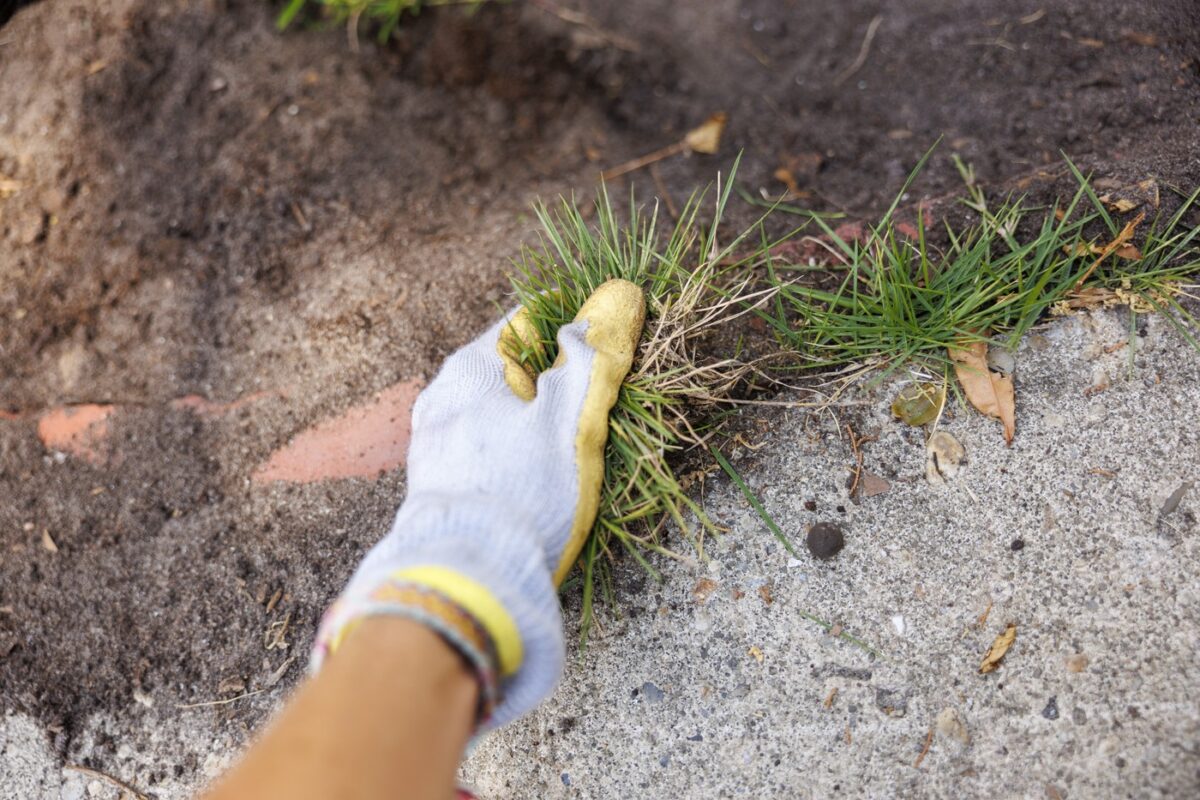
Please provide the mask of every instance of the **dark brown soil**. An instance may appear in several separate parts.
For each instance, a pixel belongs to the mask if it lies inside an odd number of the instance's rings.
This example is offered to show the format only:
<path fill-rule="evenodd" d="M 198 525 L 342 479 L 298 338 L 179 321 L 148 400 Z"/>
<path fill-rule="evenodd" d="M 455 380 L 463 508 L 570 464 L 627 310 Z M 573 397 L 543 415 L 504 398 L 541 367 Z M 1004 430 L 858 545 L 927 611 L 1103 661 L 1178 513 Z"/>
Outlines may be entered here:
<path fill-rule="evenodd" d="M 67 402 L 119 402 L 132 410 L 114 419 L 109 467 L 48 455 L 27 418 L 0 422 L 0 704 L 36 714 L 64 731 L 58 744 L 69 749 L 72 726 L 96 710 L 127 716 L 179 713 L 173 707 L 260 688 L 288 657 L 299 657 L 275 689 L 294 684 L 318 615 L 370 542 L 379 536 L 403 493 L 403 476 L 266 490 L 248 485 L 251 468 L 292 434 L 398 380 L 425 375 L 492 316 L 508 261 L 533 231 L 526 207 L 535 196 L 591 192 L 598 170 L 671 143 L 716 110 L 731 121 L 719 156 L 671 159 L 631 177 L 643 197 L 666 191 L 677 203 L 744 150 L 743 185 L 779 192 L 773 171 L 789 164 L 810 205 L 866 218 L 886 207 L 920 156 L 940 136 L 944 142 L 907 201 L 948 195 L 961 184 L 949 156 L 957 152 L 988 185 L 1047 192 L 1061 185 L 1060 150 L 1100 176 L 1191 188 L 1199 182 L 1200 14 L 1188 0 L 1044 2 L 913 0 L 886 3 L 638 0 L 582 3 L 598 27 L 573 26 L 536 3 L 425 13 L 382 48 L 365 34 L 354 53 L 343 30 L 275 32 L 272 6 L 258 0 L 54 2 L 24 7 L 0 32 L 0 177 L 21 183 L 0 208 L 0 411 L 29 414 Z M 273 396 L 214 420 L 171 408 L 169 400 L 193 393 L 226 402 L 260 390 Z M 219 711 L 241 724 L 256 724 L 268 703 L 248 702 Z M 861 66 L 850 73 L 875 14 L 882 16 Z M 43 530 L 58 544 L 57 554 L 41 546 Z"/>

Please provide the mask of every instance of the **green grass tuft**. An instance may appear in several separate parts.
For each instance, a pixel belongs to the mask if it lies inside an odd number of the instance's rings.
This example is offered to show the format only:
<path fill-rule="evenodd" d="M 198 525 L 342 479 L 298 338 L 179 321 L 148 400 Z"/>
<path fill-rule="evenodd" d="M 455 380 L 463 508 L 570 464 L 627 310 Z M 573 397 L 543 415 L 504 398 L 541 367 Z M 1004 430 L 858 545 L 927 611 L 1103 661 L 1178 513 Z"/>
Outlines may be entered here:
<path fill-rule="evenodd" d="M 290 26 L 308 7 L 317 6 L 325 18 L 334 24 L 353 23 L 363 19 L 378 25 L 378 37 L 380 42 L 386 41 L 405 15 L 415 15 L 425 8 L 447 6 L 478 6 L 489 0 L 289 0 L 276 19 L 277 29 L 283 30 Z"/>
<path fill-rule="evenodd" d="M 1200 347 L 1191 329 L 1197 322 L 1179 302 L 1188 280 L 1200 271 L 1199 230 L 1183 221 L 1196 206 L 1198 193 L 1188 196 L 1174 214 L 1149 220 L 1139 228 L 1140 256 L 1129 260 L 1111 254 L 1096 267 L 1097 251 L 1119 234 L 1127 220 L 1113 217 L 1085 178 L 1070 164 L 1079 186 L 1067 203 L 1047 209 L 1029 208 L 1021 198 L 1009 198 L 991 209 L 968 168 L 959 165 L 969 190 L 965 204 L 979 215 L 976 223 L 964 228 L 945 227 L 942 249 L 934 249 L 925 218 L 918 216 L 914 236 L 904 236 L 894 218 L 896 203 L 860 242 L 843 239 L 820 216 L 806 215 L 831 246 L 830 264 L 771 264 L 769 281 L 779 289 L 779 304 L 756 312 L 775 330 L 778 340 L 801 356 L 804 369 L 830 370 L 851 365 L 874 369 L 882 367 L 881 376 L 908 365 L 949 369 L 947 347 L 995 336 L 1010 348 L 1045 315 L 1103 304 L 1125 303 L 1134 311 L 1161 310 L 1191 343 Z M 920 169 L 920 164 L 901 193 L 906 191 Z"/>
<path fill-rule="evenodd" d="M 704 358 L 697 346 L 722 326 L 766 302 L 772 289 L 752 289 L 751 279 L 767 257 L 765 246 L 755 242 L 756 225 L 722 245 L 717 235 L 734 174 L 723 186 L 718 185 L 713 222 L 705 226 L 699 219 L 704 193 L 692 197 L 671 229 L 663 232 L 657 208 L 644 213 L 631 198 L 628 220 L 619 220 L 603 185 L 595 204 L 595 222 L 590 224 L 576 204 L 565 200 L 552 209 L 540 204 L 535 210 L 543 231 L 540 246 L 524 250 L 511 280 L 520 304 L 529 311 L 541 341 L 516 355 L 539 372 L 553 364 L 557 349 L 555 337 L 558 327 L 571 321 L 588 296 L 603 282 L 619 277 L 644 287 L 647 303 L 647 320 L 638 354 L 611 413 L 601 505 L 592 535 L 581 556 L 584 638 L 592 622 L 596 585 L 611 599 L 612 591 L 607 557 L 618 548 L 626 552 L 654 577 L 659 575 L 644 555 L 648 552 L 683 558 L 663 545 L 660 534 L 668 520 L 675 523 L 703 557 L 703 534 L 719 530 L 671 467 L 674 459 L 688 449 L 703 447 L 714 431 L 715 411 L 755 369 L 736 358 Z"/>

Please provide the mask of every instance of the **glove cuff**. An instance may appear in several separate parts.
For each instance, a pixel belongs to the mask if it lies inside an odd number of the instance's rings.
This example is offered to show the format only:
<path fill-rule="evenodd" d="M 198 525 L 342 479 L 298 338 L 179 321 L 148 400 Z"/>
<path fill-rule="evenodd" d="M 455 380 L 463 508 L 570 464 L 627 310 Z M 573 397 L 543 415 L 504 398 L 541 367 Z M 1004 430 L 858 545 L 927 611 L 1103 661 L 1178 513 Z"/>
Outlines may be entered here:
<path fill-rule="evenodd" d="M 439 594 L 469 614 L 488 635 L 494 647 L 498 679 L 497 706 L 490 720 L 481 720 L 481 730 L 498 727 L 528 712 L 552 691 L 562 672 L 565 657 L 561 613 L 545 556 L 525 519 L 492 503 L 473 501 L 458 495 L 447 497 L 431 494 L 409 498 L 399 512 L 393 530 L 373 548 L 323 622 L 312 662 L 315 670 L 353 622 L 371 614 L 395 613 L 419 619 L 408 602 L 396 606 L 379 600 L 379 592 L 390 585 L 418 586 Z M 444 637 L 470 658 L 438 625 L 422 619 Z"/>

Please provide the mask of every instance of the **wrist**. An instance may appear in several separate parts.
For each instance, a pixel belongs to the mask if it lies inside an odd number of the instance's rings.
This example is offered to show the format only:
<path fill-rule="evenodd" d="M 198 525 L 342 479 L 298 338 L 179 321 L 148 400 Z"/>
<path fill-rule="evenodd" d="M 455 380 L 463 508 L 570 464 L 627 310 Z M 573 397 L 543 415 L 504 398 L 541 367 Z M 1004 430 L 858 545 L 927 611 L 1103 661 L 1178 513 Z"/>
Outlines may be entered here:
<path fill-rule="evenodd" d="M 488 727 L 498 726 L 532 709 L 555 686 L 564 662 L 564 646 L 558 598 L 542 548 L 521 517 L 489 504 L 425 495 L 411 498 L 399 512 L 393 531 L 372 549 L 322 623 L 312 661 L 315 670 L 355 622 L 381 613 L 415 616 L 414 604 L 408 600 L 394 605 L 389 595 L 397 585 L 415 585 L 443 596 L 468 613 L 488 634 L 494 648 L 497 709 Z"/>
<path fill-rule="evenodd" d="M 436 635 L 459 659 L 478 686 L 475 720 L 476 728 L 487 723 L 501 697 L 500 661 L 494 639 L 489 632 L 469 610 L 441 591 L 398 574 L 386 578 L 354 603 L 339 601 L 326 614 L 313 647 L 312 666 L 315 672 L 331 654 L 343 649 L 347 641 L 360 642 L 378 637 L 380 632 L 396 628 L 398 623 L 416 624 Z"/>

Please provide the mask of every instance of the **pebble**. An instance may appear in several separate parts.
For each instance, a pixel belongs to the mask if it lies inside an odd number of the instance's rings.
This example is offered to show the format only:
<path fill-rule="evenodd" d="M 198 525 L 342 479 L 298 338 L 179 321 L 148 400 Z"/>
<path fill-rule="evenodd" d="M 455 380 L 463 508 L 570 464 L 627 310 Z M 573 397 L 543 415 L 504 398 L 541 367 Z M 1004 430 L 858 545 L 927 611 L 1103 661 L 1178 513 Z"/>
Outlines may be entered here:
<path fill-rule="evenodd" d="M 661 702 L 665 696 L 664 691 L 651 682 L 645 682 L 640 689 L 647 702 L 654 704 Z"/>
<path fill-rule="evenodd" d="M 990 368 L 1005 375 L 1011 375 L 1015 370 L 1015 358 L 1012 353 L 1007 350 L 1000 348 L 989 348 L 987 355 L 987 363 Z"/>
<path fill-rule="evenodd" d="M 938 733 L 944 737 L 954 738 L 966 745 L 970 743 L 970 737 L 965 725 L 953 707 L 947 707 L 938 713 L 936 720 L 936 726 Z"/>
<path fill-rule="evenodd" d="M 822 560 L 829 560 L 838 554 L 844 547 L 844 536 L 839 526 L 835 524 L 826 522 L 819 522 L 811 526 L 806 537 L 806 544 L 811 554 L 815 557 Z"/>
<path fill-rule="evenodd" d="M 1054 412 L 1045 412 L 1042 417 L 1043 424 L 1050 428 L 1060 428 L 1067 424 L 1067 418 L 1061 414 Z"/>
<path fill-rule="evenodd" d="M 1081 673 L 1086 669 L 1089 663 L 1089 657 L 1085 654 L 1079 653 L 1066 657 L 1065 662 L 1066 669 L 1070 672 L 1075 673 Z"/>
<path fill-rule="evenodd" d="M 1043 717 L 1049 720 L 1056 720 L 1059 716 L 1059 711 L 1056 696 L 1051 696 L 1041 713 Z"/>

